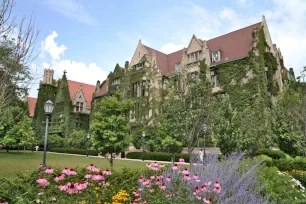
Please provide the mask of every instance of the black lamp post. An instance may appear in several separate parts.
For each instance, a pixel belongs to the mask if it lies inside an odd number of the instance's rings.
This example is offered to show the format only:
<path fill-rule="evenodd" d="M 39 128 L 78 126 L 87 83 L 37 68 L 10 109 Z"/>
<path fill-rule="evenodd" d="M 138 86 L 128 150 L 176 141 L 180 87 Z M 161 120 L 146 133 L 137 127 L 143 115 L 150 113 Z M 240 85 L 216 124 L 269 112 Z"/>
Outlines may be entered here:
<path fill-rule="evenodd" d="M 88 158 L 88 154 L 90 147 L 90 142 L 89 141 L 90 137 L 89 132 L 87 135 L 88 147 L 86 154 L 86 158 Z"/>
<path fill-rule="evenodd" d="M 143 130 L 142 134 L 143 142 L 143 146 L 142 157 L 142 161 L 144 161 L 144 147 L 145 137 L 145 133 Z"/>
<path fill-rule="evenodd" d="M 52 113 L 54 106 L 53 102 L 50 100 L 48 100 L 44 105 L 44 109 L 46 117 L 46 126 L 45 131 L 44 148 L 43 165 L 45 168 L 46 166 L 46 155 L 47 145 L 48 129 L 49 123 L 49 119 Z"/>
<path fill-rule="evenodd" d="M 205 124 L 203 124 L 204 138 L 204 153 L 203 151 L 204 155 L 205 157 L 206 155 L 206 137 L 207 125 Z"/>

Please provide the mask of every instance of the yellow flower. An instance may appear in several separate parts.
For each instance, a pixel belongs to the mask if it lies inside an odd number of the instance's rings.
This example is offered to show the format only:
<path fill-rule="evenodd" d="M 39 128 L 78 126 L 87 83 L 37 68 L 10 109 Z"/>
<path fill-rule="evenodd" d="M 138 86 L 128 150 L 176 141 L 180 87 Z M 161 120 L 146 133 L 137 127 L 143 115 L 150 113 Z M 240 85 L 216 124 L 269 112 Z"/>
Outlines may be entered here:
<path fill-rule="evenodd" d="M 100 195 L 96 194 L 96 198 L 100 197 L 98 196 Z"/>
<path fill-rule="evenodd" d="M 99 200 L 98 199 L 97 204 L 100 204 L 103 203 Z"/>
<path fill-rule="evenodd" d="M 83 200 L 82 199 L 81 204 L 86 204 L 86 202 L 87 201 Z"/>

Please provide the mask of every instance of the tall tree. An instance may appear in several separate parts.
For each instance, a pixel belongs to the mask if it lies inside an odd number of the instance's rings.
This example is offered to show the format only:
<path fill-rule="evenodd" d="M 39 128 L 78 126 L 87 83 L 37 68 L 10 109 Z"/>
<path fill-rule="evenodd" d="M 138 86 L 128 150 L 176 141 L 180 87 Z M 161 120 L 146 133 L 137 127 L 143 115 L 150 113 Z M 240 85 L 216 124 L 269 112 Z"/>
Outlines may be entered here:
<path fill-rule="evenodd" d="M 130 143 L 129 138 L 130 125 L 129 120 L 129 112 L 132 107 L 132 102 L 129 100 L 122 100 L 122 95 L 105 96 L 96 106 L 96 110 L 92 117 L 90 129 L 91 135 L 92 135 L 91 140 L 95 149 L 96 149 L 103 153 L 104 155 L 109 154 L 110 156 L 109 161 L 112 168 L 113 166 L 113 160 L 115 157 L 115 155 L 127 149 Z"/>
<path fill-rule="evenodd" d="M 163 119 L 168 125 L 168 135 L 183 143 L 188 148 L 188 152 L 191 156 L 193 149 L 197 146 L 199 138 L 204 132 L 204 126 L 210 127 L 210 125 L 213 121 L 213 111 L 215 99 L 212 95 L 212 90 L 206 74 L 208 69 L 204 59 L 200 63 L 200 78 L 198 79 L 194 78 L 186 73 L 177 74 L 177 82 L 179 82 L 176 87 L 167 100 L 162 106 L 162 115 Z"/>
<path fill-rule="evenodd" d="M 0 123 L 4 118 L 4 113 L 7 107 L 13 103 L 15 99 L 26 96 L 29 85 L 30 86 L 33 76 L 31 76 L 29 66 L 33 60 L 38 55 L 33 55 L 36 40 L 39 32 L 35 27 L 35 22 L 31 16 L 27 24 L 25 16 L 17 25 L 12 14 L 15 4 L 15 0 L 3 0 L 0 4 Z"/>

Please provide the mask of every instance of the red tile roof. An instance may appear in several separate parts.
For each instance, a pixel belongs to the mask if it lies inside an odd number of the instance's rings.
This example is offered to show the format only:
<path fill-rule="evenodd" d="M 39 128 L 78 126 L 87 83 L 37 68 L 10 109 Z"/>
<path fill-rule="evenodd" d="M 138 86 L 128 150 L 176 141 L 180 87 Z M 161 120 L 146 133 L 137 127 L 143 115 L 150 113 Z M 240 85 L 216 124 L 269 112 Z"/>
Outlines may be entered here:
<path fill-rule="evenodd" d="M 95 91 L 95 88 L 97 88 L 93 85 L 91 85 L 83 83 L 70 80 L 67 80 L 69 89 L 70 97 L 72 101 L 75 95 L 79 90 L 81 88 L 82 88 L 87 104 L 87 105 L 90 110 L 91 106 L 92 96 Z"/>
<path fill-rule="evenodd" d="M 32 117 L 34 116 L 35 109 L 37 100 L 37 98 L 29 97 L 27 97 L 28 109 L 29 116 Z"/>
<path fill-rule="evenodd" d="M 211 53 L 220 50 L 221 54 L 220 61 L 216 63 L 215 63 L 211 65 L 219 64 L 223 63 L 227 61 L 231 61 L 239 59 L 248 56 L 248 51 L 252 48 L 252 44 L 253 40 L 252 33 L 255 28 L 260 28 L 261 24 L 261 22 L 257 23 L 249 26 L 229 33 L 209 40 L 207 42 L 208 47 Z"/>
<path fill-rule="evenodd" d="M 100 97 L 105 95 L 106 93 L 107 95 L 107 87 L 109 83 L 109 79 L 107 78 L 102 84 L 102 86 L 99 91 L 95 94 L 95 97 Z"/>

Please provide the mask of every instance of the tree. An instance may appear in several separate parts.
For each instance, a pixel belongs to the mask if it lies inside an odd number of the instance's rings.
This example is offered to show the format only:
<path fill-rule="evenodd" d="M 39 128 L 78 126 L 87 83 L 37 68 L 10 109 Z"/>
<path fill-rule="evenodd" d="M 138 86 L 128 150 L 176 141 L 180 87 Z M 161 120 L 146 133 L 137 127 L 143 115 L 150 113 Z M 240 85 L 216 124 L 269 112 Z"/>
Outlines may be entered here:
<path fill-rule="evenodd" d="M 32 126 L 32 120 L 30 117 L 26 116 L 25 115 L 21 121 L 20 121 L 10 129 L 4 137 L 2 141 L 5 146 L 9 146 L 16 145 L 18 146 L 18 150 L 20 145 L 24 146 L 24 147 L 33 145 L 33 141 L 32 137 L 34 136 L 34 132 Z"/>
<path fill-rule="evenodd" d="M 167 124 L 168 128 L 167 135 L 174 139 L 183 143 L 188 148 L 188 152 L 190 156 L 195 146 L 197 146 L 199 138 L 204 132 L 203 126 L 205 125 L 209 127 L 213 120 L 213 112 L 215 101 L 212 92 L 211 86 L 207 78 L 208 67 L 205 63 L 205 59 L 200 62 L 200 79 L 194 79 L 187 73 L 182 73 L 176 76 L 176 82 L 179 84 L 174 85 L 174 90 L 166 101 L 162 106 L 162 112 L 163 122 Z"/>
<path fill-rule="evenodd" d="M 68 144 L 67 144 L 69 148 L 73 148 L 86 149 L 88 145 L 87 132 L 84 130 L 73 130 L 73 132 L 71 134 L 69 139 L 68 140 Z"/>
<path fill-rule="evenodd" d="M 130 143 L 129 138 L 130 125 L 129 120 L 129 112 L 132 107 L 132 102 L 129 100 L 122 100 L 122 95 L 114 95 L 112 96 L 107 96 L 102 99 L 102 101 L 97 104 L 95 113 L 93 114 L 90 128 L 91 136 L 92 134 L 91 140 L 93 144 L 94 148 L 101 152 L 105 155 L 108 153 L 110 156 L 109 161 L 112 168 L 115 155 L 127 149 Z"/>
<path fill-rule="evenodd" d="M 24 97 L 27 95 L 27 91 L 33 77 L 30 73 L 29 64 L 35 59 L 37 55 L 33 55 L 35 44 L 39 31 L 35 29 L 35 22 L 31 16 L 27 24 L 25 16 L 17 26 L 15 20 L 12 16 L 12 12 L 15 5 L 15 0 L 3 0 L 0 4 L 0 123 L 4 118 L 4 113 L 7 107 L 9 107 L 19 97 Z M 17 35 L 15 36 L 16 31 L 17 31 Z"/>

